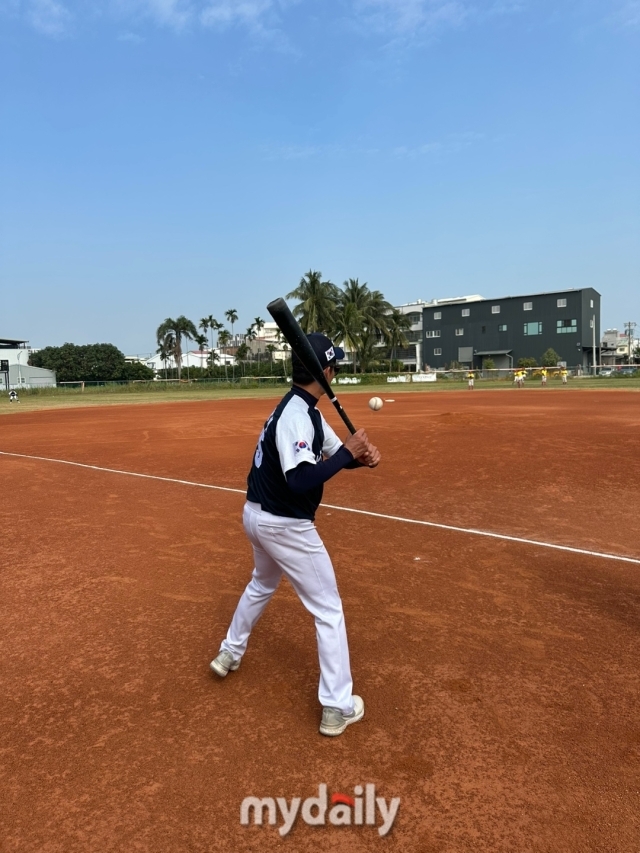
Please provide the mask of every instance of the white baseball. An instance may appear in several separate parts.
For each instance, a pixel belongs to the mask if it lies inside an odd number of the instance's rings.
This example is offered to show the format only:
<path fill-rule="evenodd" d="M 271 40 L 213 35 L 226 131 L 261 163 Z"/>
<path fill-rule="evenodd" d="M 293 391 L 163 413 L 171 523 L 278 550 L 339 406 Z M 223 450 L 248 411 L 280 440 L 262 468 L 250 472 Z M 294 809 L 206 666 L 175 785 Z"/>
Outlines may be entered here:
<path fill-rule="evenodd" d="M 374 397 L 369 400 L 369 406 L 373 411 L 377 411 L 381 409 L 383 405 L 382 399 L 378 397 Z"/>

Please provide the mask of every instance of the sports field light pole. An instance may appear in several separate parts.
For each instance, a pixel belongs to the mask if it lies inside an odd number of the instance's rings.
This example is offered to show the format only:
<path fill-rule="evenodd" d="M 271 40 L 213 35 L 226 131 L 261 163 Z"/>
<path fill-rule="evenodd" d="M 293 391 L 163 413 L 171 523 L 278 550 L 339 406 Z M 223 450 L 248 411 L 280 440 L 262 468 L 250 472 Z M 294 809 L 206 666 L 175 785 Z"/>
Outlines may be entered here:
<path fill-rule="evenodd" d="M 22 388 L 22 387 L 21 364 L 20 359 L 22 352 L 22 350 L 18 350 L 17 357 L 18 366 L 19 380 L 19 387 Z"/>
<path fill-rule="evenodd" d="M 592 320 L 592 336 L 593 358 L 593 375 L 596 376 L 596 317 L 594 313 Z"/>

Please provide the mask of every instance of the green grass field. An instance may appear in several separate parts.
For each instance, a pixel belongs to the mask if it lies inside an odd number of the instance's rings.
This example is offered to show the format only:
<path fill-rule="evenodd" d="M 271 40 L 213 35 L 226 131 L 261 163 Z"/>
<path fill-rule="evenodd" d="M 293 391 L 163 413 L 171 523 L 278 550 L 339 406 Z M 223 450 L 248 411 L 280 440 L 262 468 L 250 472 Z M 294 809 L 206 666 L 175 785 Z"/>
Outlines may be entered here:
<path fill-rule="evenodd" d="M 168 385 L 157 383 L 88 387 L 83 390 L 77 387 L 24 390 L 20 392 L 20 402 L 15 404 L 10 403 L 6 392 L 0 396 L 0 414 L 16 414 L 20 412 L 54 408 L 177 402 L 214 399 L 274 397 L 282 394 L 286 386 L 269 382 L 262 384 L 253 383 L 244 385 L 199 383 Z M 440 380 L 435 383 L 397 383 L 377 382 L 371 378 L 366 384 L 337 386 L 336 393 L 340 396 L 356 393 L 368 393 L 384 397 L 397 394 L 423 392 L 434 393 L 466 389 L 466 380 Z M 539 380 L 528 380 L 525 384 L 526 389 L 573 391 L 594 389 L 625 390 L 640 391 L 640 379 L 582 378 L 570 380 L 565 389 L 559 380 L 551 379 L 546 389 L 542 389 Z M 474 393 L 490 390 L 517 391 L 510 380 L 487 380 L 477 379 Z"/>

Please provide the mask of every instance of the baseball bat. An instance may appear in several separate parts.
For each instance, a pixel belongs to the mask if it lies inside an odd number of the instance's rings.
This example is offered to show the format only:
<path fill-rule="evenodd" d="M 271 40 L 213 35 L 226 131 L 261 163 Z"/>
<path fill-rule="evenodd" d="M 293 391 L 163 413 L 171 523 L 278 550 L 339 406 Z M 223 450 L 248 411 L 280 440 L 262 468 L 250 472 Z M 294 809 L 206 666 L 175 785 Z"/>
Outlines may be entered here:
<path fill-rule="evenodd" d="M 311 375 L 321 386 L 352 435 L 356 430 L 334 393 L 324 374 L 318 358 L 301 328 L 283 298 L 278 298 L 267 304 L 267 309 L 280 329 L 283 335 L 304 366 Z"/>

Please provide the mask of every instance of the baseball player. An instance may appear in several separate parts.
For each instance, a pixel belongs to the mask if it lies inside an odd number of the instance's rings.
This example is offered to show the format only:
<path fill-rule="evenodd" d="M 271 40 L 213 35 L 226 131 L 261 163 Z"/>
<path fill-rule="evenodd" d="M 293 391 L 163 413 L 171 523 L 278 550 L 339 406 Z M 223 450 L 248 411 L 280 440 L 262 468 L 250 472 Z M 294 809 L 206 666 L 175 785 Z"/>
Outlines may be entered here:
<path fill-rule="evenodd" d="M 10 403 L 19 402 L 18 394 L 15 390 L 11 390 L 9 394 L 9 399 Z"/>
<path fill-rule="evenodd" d="M 314 526 L 315 513 L 322 499 L 323 483 L 344 468 L 377 467 L 381 454 L 369 441 L 363 428 L 342 443 L 315 406 L 324 391 L 293 354 L 293 385 L 269 417 L 259 438 L 248 480 L 247 500 L 244 507 L 243 520 L 245 531 L 253 547 L 255 565 L 250 581 L 241 597 L 218 655 L 209 666 L 221 678 L 238 669 L 253 628 L 277 588 L 283 574 L 287 577 L 304 606 L 314 616 L 320 666 L 319 699 L 323 708 L 320 733 L 330 736 L 341 735 L 349 725 L 362 719 L 365 707 L 362 698 L 353 694 L 347 637 L 342 605 L 331 560 Z M 344 352 L 321 333 L 307 336 L 330 383 L 338 371 L 337 360 L 344 358 Z"/>
<path fill-rule="evenodd" d="M 474 381 L 475 375 L 473 371 L 469 371 L 467 375 L 468 382 L 468 386 L 469 390 L 473 390 L 474 388 Z"/>
<path fill-rule="evenodd" d="M 547 371 L 545 367 L 543 367 L 541 371 L 541 384 L 543 388 L 547 385 Z"/>
<path fill-rule="evenodd" d="M 563 385 L 566 385 L 567 383 L 568 372 L 566 368 L 563 368 L 561 372 L 562 382 Z"/>

